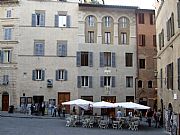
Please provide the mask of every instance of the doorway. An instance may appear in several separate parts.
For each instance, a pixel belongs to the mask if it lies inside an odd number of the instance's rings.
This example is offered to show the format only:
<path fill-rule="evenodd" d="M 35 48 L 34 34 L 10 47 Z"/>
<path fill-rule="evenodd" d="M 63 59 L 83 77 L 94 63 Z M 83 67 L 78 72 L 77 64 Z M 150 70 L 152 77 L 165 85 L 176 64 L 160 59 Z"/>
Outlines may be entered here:
<path fill-rule="evenodd" d="M 8 111 L 9 107 L 9 94 L 6 92 L 5 91 L 2 95 L 2 111 Z"/>
<path fill-rule="evenodd" d="M 58 105 L 61 105 L 63 101 L 64 102 L 70 101 L 70 92 L 58 92 Z M 70 113 L 70 106 L 69 105 L 65 105 L 66 111 L 66 113 Z"/>
<path fill-rule="evenodd" d="M 41 105 L 44 100 L 44 96 L 33 96 L 33 101 L 35 105 L 37 103 Z"/>

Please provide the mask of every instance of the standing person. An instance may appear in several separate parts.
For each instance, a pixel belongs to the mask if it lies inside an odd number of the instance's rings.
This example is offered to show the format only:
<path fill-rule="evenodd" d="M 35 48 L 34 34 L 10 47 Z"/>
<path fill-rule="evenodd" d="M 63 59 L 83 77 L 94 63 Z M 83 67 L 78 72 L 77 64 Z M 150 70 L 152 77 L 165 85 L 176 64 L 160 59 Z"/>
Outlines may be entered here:
<path fill-rule="evenodd" d="M 54 105 L 54 109 L 53 116 L 51 117 L 56 117 L 57 109 L 56 105 Z"/>
<path fill-rule="evenodd" d="M 58 105 L 58 116 L 61 117 L 61 114 L 62 110 L 60 105 Z"/>
<path fill-rule="evenodd" d="M 122 118 L 122 111 L 121 113 L 120 109 L 118 109 L 117 114 L 117 118 L 118 120 L 121 116 Z"/>
<path fill-rule="evenodd" d="M 148 126 L 151 127 L 151 121 L 153 114 L 153 110 L 152 112 L 151 107 L 147 112 L 147 116 L 146 114 L 147 118 Z"/>
<path fill-rule="evenodd" d="M 45 103 L 43 101 L 41 106 L 42 112 L 42 116 L 44 116 L 45 108 Z"/>
<path fill-rule="evenodd" d="M 34 106 L 35 105 L 31 104 L 31 116 L 34 112 Z"/>
<path fill-rule="evenodd" d="M 73 110 L 73 114 L 76 115 L 76 109 L 74 105 Z"/>
<path fill-rule="evenodd" d="M 159 127 L 158 126 L 158 121 L 157 112 L 158 111 L 154 110 L 154 114 L 153 115 L 155 122 L 155 128 Z"/>

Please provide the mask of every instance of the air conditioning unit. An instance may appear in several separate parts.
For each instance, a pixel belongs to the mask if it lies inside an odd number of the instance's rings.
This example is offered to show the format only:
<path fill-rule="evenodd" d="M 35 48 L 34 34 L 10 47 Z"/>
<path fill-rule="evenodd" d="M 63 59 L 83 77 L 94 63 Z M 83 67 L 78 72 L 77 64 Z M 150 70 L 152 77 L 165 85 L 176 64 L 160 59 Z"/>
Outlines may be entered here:
<path fill-rule="evenodd" d="M 47 86 L 48 88 L 52 88 L 53 86 L 53 79 L 47 79 Z"/>

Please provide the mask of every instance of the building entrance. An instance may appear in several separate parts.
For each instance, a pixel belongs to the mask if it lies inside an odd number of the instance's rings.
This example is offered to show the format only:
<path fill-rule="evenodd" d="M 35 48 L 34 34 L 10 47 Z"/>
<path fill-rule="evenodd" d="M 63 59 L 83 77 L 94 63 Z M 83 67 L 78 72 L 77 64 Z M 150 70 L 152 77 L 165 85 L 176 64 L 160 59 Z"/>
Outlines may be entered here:
<path fill-rule="evenodd" d="M 9 94 L 6 92 L 5 91 L 2 95 L 2 111 L 8 111 L 9 107 Z"/>

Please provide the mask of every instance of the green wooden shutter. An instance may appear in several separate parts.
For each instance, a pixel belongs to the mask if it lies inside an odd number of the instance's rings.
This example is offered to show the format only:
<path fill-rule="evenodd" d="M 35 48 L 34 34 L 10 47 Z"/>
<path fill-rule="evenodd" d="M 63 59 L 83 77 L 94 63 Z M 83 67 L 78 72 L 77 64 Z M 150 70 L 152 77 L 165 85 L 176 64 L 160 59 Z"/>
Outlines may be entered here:
<path fill-rule="evenodd" d="M 36 14 L 32 14 L 32 26 L 35 27 L 36 25 Z"/>
<path fill-rule="evenodd" d="M 55 27 L 59 27 L 59 15 L 55 15 L 55 21 L 54 24 L 55 22 Z"/>

